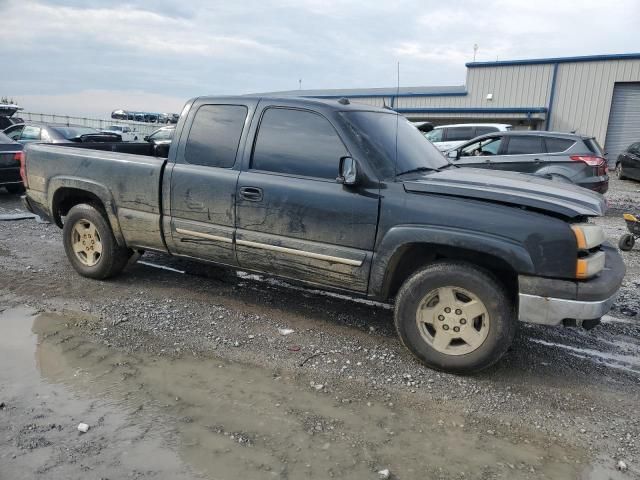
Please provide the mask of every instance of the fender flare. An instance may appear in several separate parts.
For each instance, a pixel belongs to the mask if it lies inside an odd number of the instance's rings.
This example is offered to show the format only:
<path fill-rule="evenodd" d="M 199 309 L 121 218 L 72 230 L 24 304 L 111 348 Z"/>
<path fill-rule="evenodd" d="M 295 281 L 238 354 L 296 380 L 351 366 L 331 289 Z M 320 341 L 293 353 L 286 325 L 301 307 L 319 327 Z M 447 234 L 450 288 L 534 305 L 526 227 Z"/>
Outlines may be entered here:
<path fill-rule="evenodd" d="M 53 218 L 55 219 L 54 203 L 55 196 L 58 191 L 63 188 L 70 188 L 90 193 L 98 197 L 104 206 L 111 227 L 115 238 L 117 242 L 120 246 L 126 246 L 117 215 L 117 208 L 111 192 L 107 187 L 94 181 L 76 177 L 68 176 L 57 176 L 50 179 L 47 187 L 48 201 L 49 208 Z"/>
<path fill-rule="evenodd" d="M 501 259 L 511 266 L 517 274 L 535 274 L 535 268 L 529 253 L 523 245 L 511 239 L 486 233 L 441 226 L 423 225 L 402 225 L 391 228 L 383 237 L 373 256 L 369 286 L 369 295 L 376 298 L 387 298 L 395 266 L 402 255 L 405 247 L 417 244 L 425 244 L 453 248 L 459 248 L 493 256 Z"/>

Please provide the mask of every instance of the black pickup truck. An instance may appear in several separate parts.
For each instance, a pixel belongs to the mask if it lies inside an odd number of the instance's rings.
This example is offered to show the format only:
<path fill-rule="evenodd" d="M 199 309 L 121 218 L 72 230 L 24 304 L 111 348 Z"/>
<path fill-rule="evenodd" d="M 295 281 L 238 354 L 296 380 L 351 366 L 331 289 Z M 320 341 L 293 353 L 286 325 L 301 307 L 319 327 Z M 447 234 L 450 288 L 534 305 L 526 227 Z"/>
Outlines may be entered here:
<path fill-rule="evenodd" d="M 593 327 L 612 305 L 625 273 L 621 257 L 590 218 L 604 214 L 604 197 L 578 187 L 520 174 L 453 167 L 406 119 L 389 110 L 337 101 L 243 96 L 197 98 L 188 102 L 178 123 L 167 158 L 149 155 L 148 147 L 115 143 L 102 151 L 73 145 L 28 145 L 22 171 L 27 190 L 24 200 L 28 208 L 62 226 L 66 253 L 73 267 L 82 275 L 103 280 L 120 272 L 135 251 L 153 250 L 277 276 L 315 286 L 395 302 L 395 322 L 400 339 L 422 362 L 433 368 L 459 373 L 477 371 L 497 361 L 510 346 L 518 322 Z"/>

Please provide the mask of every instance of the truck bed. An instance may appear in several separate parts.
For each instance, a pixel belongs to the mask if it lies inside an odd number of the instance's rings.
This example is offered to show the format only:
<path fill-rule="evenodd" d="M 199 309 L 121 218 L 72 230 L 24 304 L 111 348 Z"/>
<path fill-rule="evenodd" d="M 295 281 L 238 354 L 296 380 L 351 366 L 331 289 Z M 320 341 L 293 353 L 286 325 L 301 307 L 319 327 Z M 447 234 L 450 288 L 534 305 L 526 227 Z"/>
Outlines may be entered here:
<path fill-rule="evenodd" d="M 165 246 L 161 233 L 161 182 L 166 159 L 144 154 L 152 151 L 152 145 L 135 143 L 99 144 L 33 144 L 26 147 L 26 157 L 30 197 L 54 215 L 61 196 L 74 194 L 74 190 L 87 191 L 98 197 L 105 206 L 111 223 L 116 222 L 127 244 L 131 246 L 142 246 L 164 250 Z"/>

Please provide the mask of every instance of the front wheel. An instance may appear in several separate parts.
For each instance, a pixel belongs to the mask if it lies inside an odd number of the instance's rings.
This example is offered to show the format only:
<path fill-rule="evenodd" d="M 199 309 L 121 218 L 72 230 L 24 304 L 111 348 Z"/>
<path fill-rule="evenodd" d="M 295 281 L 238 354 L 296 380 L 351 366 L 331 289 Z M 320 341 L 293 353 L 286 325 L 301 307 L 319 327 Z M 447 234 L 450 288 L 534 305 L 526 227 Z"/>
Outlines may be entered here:
<path fill-rule="evenodd" d="M 616 166 L 615 171 L 617 176 L 620 180 L 624 180 L 627 178 L 624 174 L 623 168 L 621 162 L 620 162 L 616 164 Z"/>
<path fill-rule="evenodd" d="M 107 219 L 99 210 L 87 203 L 73 206 L 66 217 L 63 229 L 63 240 L 66 253 L 69 260 L 76 271 L 84 276 L 97 279 L 106 279 L 119 273 L 126 265 L 132 253 L 131 250 L 118 245 Z"/>
<path fill-rule="evenodd" d="M 623 234 L 619 240 L 618 247 L 619 245 L 620 250 L 625 251 L 631 251 L 635 244 L 635 237 L 631 234 Z"/>
<path fill-rule="evenodd" d="M 469 264 L 454 262 L 439 262 L 431 265 L 417 272 L 404 283 L 396 299 L 395 323 L 398 334 L 404 345 L 428 367 L 453 373 L 473 373 L 488 367 L 500 359 L 512 343 L 516 328 L 516 315 L 514 304 L 504 287 L 488 272 Z"/>

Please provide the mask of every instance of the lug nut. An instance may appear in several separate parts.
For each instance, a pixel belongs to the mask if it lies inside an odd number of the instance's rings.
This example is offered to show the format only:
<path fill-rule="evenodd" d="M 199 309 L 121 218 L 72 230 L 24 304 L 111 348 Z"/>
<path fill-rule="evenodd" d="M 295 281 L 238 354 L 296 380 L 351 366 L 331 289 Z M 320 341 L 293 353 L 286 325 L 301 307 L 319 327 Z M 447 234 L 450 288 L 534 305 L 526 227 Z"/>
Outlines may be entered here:
<path fill-rule="evenodd" d="M 457 315 L 461 315 L 462 313 L 463 312 L 459 309 L 456 309 L 455 312 Z"/>
<path fill-rule="evenodd" d="M 460 330 L 460 328 L 456 326 L 454 327 L 453 328 L 454 332 L 459 332 Z"/>
<path fill-rule="evenodd" d="M 448 330 L 449 328 L 449 326 L 445 324 L 445 325 L 442 326 L 443 330 Z"/>
<path fill-rule="evenodd" d="M 461 325 L 465 325 L 466 323 L 466 319 L 462 318 L 461 320 L 460 318 L 460 323 Z"/>
<path fill-rule="evenodd" d="M 444 321 L 445 317 L 443 315 L 439 315 L 438 318 L 438 320 L 443 321 Z"/>
<path fill-rule="evenodd" d="M 443 310 L 447 313 L 450 313 L 451 312 L 451 308 L 447 307 Z"/>

